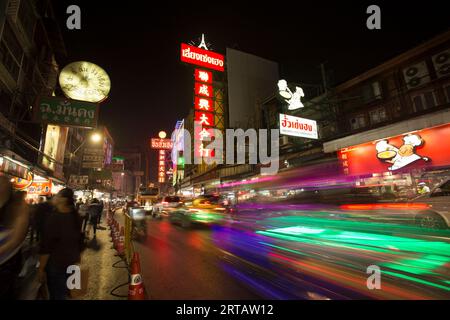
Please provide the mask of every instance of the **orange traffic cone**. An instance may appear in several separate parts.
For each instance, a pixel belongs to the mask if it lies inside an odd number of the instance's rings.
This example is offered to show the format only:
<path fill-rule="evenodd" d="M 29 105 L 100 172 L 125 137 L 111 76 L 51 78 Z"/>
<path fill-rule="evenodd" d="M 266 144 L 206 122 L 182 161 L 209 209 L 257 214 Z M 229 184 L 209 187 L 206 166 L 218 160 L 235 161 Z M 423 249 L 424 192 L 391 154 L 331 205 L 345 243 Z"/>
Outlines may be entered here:
<path fill-rule="evenodd" d="M 122 226 L 120 230 L 120 234 L 117 243 L 117 254 L 118 256 L 122 256 L 125 254 L 124 237 L 124 227 Z"/>
<path fill-rule="evenodd" d="M 120 233 L 119 228 L 119 224 L 115 230 L 114 235 L 113 241 L 114 247 L 116 249 L 117 249 L 119 240 Z"/>
<path fill-rule="evenodd" d="M 139 259 L 139 254 L 135 252 L 132 259 L 131 264 L 131 277 L 129 287 L 128 300 L 145 300 L 144 288 L 141 274 L 141 271 Z"/>

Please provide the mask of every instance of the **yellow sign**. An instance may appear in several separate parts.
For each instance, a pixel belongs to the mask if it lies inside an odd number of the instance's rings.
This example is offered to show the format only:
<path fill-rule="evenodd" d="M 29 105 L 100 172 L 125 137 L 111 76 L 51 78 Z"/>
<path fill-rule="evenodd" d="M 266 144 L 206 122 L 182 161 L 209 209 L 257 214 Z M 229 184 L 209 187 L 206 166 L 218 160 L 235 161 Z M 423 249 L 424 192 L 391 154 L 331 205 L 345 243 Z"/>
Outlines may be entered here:
<path fill-rule="evenodd" d="M 64 67 L 60 74 L 59 79 L 60 87 L 66 96 L 72 99 L 83 101 L 94 102 L 94 103 L 103 101 L 107 98 L 110 91 L 111 85 L 110 79 L 106 71 L 94 63 L 83 61 L 77 61 L 79 62 L 74 62 Z"/>

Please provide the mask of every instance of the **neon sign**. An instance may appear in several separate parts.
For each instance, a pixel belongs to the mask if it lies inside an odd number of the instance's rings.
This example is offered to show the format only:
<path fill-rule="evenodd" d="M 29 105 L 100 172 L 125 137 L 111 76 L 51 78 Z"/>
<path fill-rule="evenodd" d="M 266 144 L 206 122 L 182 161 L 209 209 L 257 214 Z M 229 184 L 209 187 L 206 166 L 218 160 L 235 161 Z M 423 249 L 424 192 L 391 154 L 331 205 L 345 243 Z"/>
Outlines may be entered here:
<path fill-rule="evenodd" d="M 219 71 L 224 71 L 224 57 L 223 55 L 200 48 L 183 43 L 181 45 L 181 61 L 191 64 L 197 65 L 202 67 Z"/>

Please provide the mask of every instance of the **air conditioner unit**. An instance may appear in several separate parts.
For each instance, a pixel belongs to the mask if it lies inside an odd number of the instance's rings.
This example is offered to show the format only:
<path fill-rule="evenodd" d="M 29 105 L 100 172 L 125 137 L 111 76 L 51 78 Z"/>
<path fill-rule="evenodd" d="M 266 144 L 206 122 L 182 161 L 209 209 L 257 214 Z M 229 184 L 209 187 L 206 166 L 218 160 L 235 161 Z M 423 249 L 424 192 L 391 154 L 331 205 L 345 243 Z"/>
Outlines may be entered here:
<path fill-rule="evenodd" d="M 425 61 L 421 62 L 406 68 L 403 71 L 404 78 L 408 89 L 412 89 L 420 86 L 426 83 L 430 82 L 430 78 L 427 66 Z"/>
<path fill-rule="evenodd" d="M 280 139 L 280 146 L 284 146 L 289 144 L 289 141 L 288 136 L 282 136 Z"/>
<path fill-rule="evenodd" d="M 432 57 L 433 64 L 438 78 L 444 77 L 450 75 L 450 49 L 446 50 L 437 54 Z"/>

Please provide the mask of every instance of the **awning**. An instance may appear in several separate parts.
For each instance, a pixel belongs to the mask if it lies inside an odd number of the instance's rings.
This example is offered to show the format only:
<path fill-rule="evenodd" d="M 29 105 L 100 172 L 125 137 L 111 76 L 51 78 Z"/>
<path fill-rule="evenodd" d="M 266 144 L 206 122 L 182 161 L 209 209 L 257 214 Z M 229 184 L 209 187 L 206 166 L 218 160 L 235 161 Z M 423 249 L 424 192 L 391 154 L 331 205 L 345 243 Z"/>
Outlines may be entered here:
<path fill-rule="evenodd" d="M 353 146 L 372 141 L 374 141 L 408 133 L 414 131 L 450 123 L 450 110 L 447 109 L 408 120 L 399 122 L 394 124 L 360 133 L 348 136 L 327 142 L 326 141 L 323 146 L 325 154 L 326 153 L 334 152 L 347 147 Z"/>

